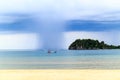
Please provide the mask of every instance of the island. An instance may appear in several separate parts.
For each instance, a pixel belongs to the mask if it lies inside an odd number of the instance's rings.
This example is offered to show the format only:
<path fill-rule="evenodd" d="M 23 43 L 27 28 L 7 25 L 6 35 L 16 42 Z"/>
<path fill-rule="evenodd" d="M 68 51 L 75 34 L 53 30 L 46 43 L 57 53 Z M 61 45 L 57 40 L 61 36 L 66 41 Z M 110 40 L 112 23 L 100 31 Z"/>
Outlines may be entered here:
<path fill-rule="evenodd" d="M 78 39 L 76 40 L 69 46 L 69 50 L 90 50 L 103 49 L 120 49 L 120 44 L 119 46 L 111 45 L 106 44 L 104 41 L 101 41 L 101 42 L 97 40 L 89 39 Z"/>

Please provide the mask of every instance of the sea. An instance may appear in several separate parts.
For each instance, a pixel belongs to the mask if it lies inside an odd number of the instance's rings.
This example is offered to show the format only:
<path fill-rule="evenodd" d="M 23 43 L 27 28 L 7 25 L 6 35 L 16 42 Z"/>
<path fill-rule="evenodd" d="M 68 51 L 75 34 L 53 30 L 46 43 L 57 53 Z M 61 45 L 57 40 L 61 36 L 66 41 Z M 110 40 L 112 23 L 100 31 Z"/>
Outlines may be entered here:
<path fill-rule="evenodd" d="M 45 50 L 27 51 L 0 51 L 0 69 L 120 69 L 120 50 L 118 49 L 112 50 L 59 50 L 55 52 L 47 53 L 49 52 Z"/>

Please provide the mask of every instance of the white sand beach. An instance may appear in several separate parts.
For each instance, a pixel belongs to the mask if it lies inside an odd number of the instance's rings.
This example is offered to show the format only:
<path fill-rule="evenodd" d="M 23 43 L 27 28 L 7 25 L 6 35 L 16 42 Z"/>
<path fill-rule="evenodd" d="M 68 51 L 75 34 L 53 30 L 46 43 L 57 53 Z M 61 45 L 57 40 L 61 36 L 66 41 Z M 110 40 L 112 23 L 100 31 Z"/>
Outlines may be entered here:
<path fill-rule="evenodd" d="M 44 70 L 40 69 L 38 70 L 0 70 L 0 80 L 120 80 L 120 70 L 88 70 L 90 69 L 86 70 L 88 69 L 82 70 L 80 69 L 76 70 L 78 69 L 74 69 L 72 70 L 73 69 L 68 70 L 70 69 L 66 70 L 68 69 L 65 70 L 65 69 L 58 70 L 60 69 L 45 69 L 47 70 L 43 69 Z"/>

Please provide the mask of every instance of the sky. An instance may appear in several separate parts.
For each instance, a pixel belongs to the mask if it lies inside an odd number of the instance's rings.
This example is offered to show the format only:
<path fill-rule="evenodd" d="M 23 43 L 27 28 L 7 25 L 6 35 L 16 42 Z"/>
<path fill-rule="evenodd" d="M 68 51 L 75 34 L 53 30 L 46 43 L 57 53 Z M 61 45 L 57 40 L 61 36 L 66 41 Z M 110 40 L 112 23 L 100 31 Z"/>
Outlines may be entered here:
<path fill-rule="evenodd" d="M 66 49 L 67 49 L 70 44 L 76 39 L 81 38 L 81 39 L 86 38 L 98 39 L 98 40 L 102 41 L 102 40 L 109 44 L 118 45 L 120 45 L 120 17 L 120 1 L 118 0 L 0 0 L 0 43 L 1 41 L 0 49 L 3 50 L 13 49 L 17 50 L 18 49 L 28 49 L 32 50 L 33 49 L 42 48 L 43 43 L 47 46 L 52 45 L 52 41 L 54 42 L 55 39 L 59 39 L 53 44 L 58 44 L 59 46 L 58 42 L 61 42 L 62 46 L 61 48 Z M 58 41 L 61 39 L 57 35 L 61 36 L 62 41 Z M 47 42 L 51 40 L 51 44 Z M 52 33 L 53 34 L 57 34 L 56 35 L 52 36 Z M 53 37 L 52 38 L 47 38 L 51 36 Z M 49 46 L 52 47 L 57 47 L 55 46 Z M 43 33 L 45 37 L 43 37 Z"/>

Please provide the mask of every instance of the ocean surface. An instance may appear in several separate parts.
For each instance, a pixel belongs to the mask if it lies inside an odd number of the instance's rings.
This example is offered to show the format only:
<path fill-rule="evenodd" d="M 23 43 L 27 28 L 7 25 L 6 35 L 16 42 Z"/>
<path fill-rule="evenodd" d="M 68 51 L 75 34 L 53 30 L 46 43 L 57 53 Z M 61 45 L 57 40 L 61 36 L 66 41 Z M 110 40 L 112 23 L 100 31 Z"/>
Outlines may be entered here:
<path fill-rule="evenodd" d="M 120 69 L 120 50 L 118 49 L 114 50 L 60 50 L 55 53 L 46 53 L 48 52 L 43 50 L 37 51 L 0 51 L 0 69 Z"/>

